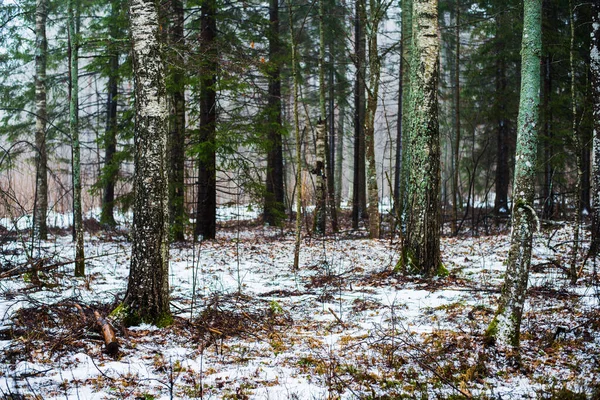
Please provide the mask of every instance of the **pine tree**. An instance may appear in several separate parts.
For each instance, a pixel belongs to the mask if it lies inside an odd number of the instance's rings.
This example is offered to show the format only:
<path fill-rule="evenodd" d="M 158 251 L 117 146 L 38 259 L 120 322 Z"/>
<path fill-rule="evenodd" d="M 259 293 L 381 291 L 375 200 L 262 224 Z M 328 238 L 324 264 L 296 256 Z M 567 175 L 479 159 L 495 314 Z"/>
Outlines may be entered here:
<path fill-rule="evenodd" d="M 541 0 L 524 0 L 522 52 L 522 76 L 518 123 L 517 149 L 513 194 L 512 232 L 505 279 L 499 304 L 496 314 L 489 326 L 486 335 L 503 346 L 518 348 L 519 344 L 521 319 L 525 300 L 531 256 L 533 235 L 538 221 L 533 205 L 535 184 L 540 93 L 541 29 Z"/>
<path fill-rule="evenodd" d="M 200 101 L 200 152 L 198 162 L 198 194 L 197 201 L 195 235 L 200 236 L 204 239 L 214 239 L 216 235 L 216 156 L 215 152 L 216 138 L 216 84 L 217 62 L 216 33 L 216 2 L 212 0 L 207 0 L 202 3 L 201 10 L 201 44 L 204 54 L 203 68 L 201 68 Z"/>
<path fill-rule="evenodd" d="M 186 215 L 184 205 L 184 189 L 186 121 L 185 78 L 185 70 L 184 55 L 185 49 L 184 26 L 184 10 L 182 0 L 172 0 L 170 4 L 170 12 L 171 20 L 169 36 L 171 47 L 171 61 L 172 65 L 169 71 L 169 83 L 168 87 L 171 104 L 171 112 L 169 136 L 169 200 L 171 233 L 173 241 L 184 241 Z"/>
<path fill-rule="evenodd" d="M 141 322 L 153 323 L 159 326 L 169 325 L 172 319 L 169 307 L 169 229 L 167 154 L 168 117 L 165 75 L 161 52 L 157 0 L 130 0 L 130 30 L 133 43 L 133 64 L 135 83 L 135 105 L 136 109 L 135 136 L 134 214 L 132 232 L 132 250 L 130 270 L 127 291 L 121 312 L 127 325 L 135 325 Z"/>
<path fill-rule="evenodd" d="M 264 222 L 273 225 L 279 225 L 284 215 L 284 173 L 283 169 L 282 126 L 281 79 L 282 45 L 280 37 L 279 18 L 279 0 L 270 0 L 269 13 L 269 28 L 268 32 L 269 50 L 268 79 L 268 102 L 267 106 L 268 132 L 268 143 L 266 177 L 266 188 L 264 200 Z"/>

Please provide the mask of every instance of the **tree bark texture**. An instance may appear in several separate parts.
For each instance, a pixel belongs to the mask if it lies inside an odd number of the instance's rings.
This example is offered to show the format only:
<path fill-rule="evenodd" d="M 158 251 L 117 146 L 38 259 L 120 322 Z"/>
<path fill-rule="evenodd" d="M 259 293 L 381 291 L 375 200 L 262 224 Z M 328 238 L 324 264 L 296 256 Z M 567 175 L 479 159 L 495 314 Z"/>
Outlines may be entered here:
<path fill-rule="evenodd" d="M 107 86 L 107 116 L 106 128 L 104 138 L 105 157 L 104 164 L 104 183 L 100 223 L 115 227 L 116 223 L 114 217 L 115 187 L 119 166 L 115 159 L 118 128 L 117 121 L 118 102 L 119 56 L 117 41 L 121 36 L 118 24 L 114 23 L 111 27 L 111 44 L 109 45 L 110 69 Z M 121 5 L 119 0 L 113 0 L 111 3 L 111 13 L 114 22 L 121 11 Z"/>
<path fill-rule="evenodd" d="M 408 187 L 407 222 L 407 229 L 402 258 L 402 267 L 405 273 L 431 276 L 438 273 L 441 265 L 440 249 L 440 152 L 437 98 L 439 41 L 438 37 L 437 0 L 413 0 L 412 26 L 413 38 L 410 99 L 411 103 L 410 150 L 410 179 Z"/>
<path fill-rule="evenodd" d="M 455 86 L 454 90 L 455 118 L 455 132 L 453 153 L 452 201 L 452 218 L 451 229 L 453 235 L 458 235 L 458 231 L 457 227 L 458 221 L 458 212 L 460 204 L 462 201 L 459 197 L 460 154 L 461 129 L 460 98 L 460 4 L 460 0 L 455 0 L 455 18 L 456 22 L 455 29 Z"/>
<path fill-rule="evenodd" d="M 525 302 L 532 247 L 532 238 L 538 222 L 533 206 L 536 170 L 537 142 L 540 95 L 541 23 L 541 0 L 524 0 L 524 23 L 523 27 L 521 81 L 515 173 L 513 193 L 513 202 L 511 241 L 504 284 L 497 312 L 487 331 L 487 335 L 501 345 L 518 348 L 523 307 Z"/>
<path fill-rule="evenodd" d="M 151 323 L 161 326 L 168 325 L 172 320 L 169 305 L 169 288 L 168 279 L 169 263 L 169 228 L 167 149 L 168 121 L 167 96 L 165 82 L 165 75 L 159 38 L 158 5 L 155 0 L 130 0 L 130 29 L 133 45 L 133 68 L 135 83 L 136 110 L 134 140 L 135 145 L 134 208 L 132 235 L 133 240 L 130 270 L 127 292 L 124 300 L 125 324 L 134 325 L 144 322 Z"/>
<path fill-rule="evenodd" d="M 366 39 L 365 34 L 366 12 L 366 7 L 365 0 L 356 0 L 355 23 L 355 58 L 356 72 L 354 101 L 355 105 L 354 116 L 354 159 L 352 217 L 352 225 L 353 229 L 358 229 L 359 220 L 366 211 L 365 170 L 365 136 L 364 132 L 365 112 L 365 86 L 366 64 Z"/>
<path fill-rule="evenodd" d="M 543 208 L 542 217 L 545 219 L 551 219 L 554 215 L 554 211 L 555 207 L 554 202 L 554 184 L 553 186 L 554 174 L 553 157 L 554 153 L 553 138 L 552 115 L 551 101 L 552 91 L 551 54 L 547 53 L 544 58 L 543 101 L 544 122 L 543 131 L 543 136 L 545 141 L 544 146 L 544 174 L 543 197 Z"/>
<path fill-rule="evenodd" d="M 325 170 L 326 147 L 325 143 L 326 139 L 326 124 L 324 120 L 319 120 L 316 126 L 316 164 L 312 172 L 316 177 L 316 191 L 315 195 L 316 199 L 314 229 L 317 234 L 324 234 L 326 231 L 326 198 L 327 192 Z"/>
<path fill-rule="evenodd" d="M 369 79 L 369 86 L 367 89 L 367 98 L 365 122 L 364 134 L 365 138 L 365 152 L 367 164 L 366 176 L 367 180 L 369 231 L 370 237 L 377 239 L 380 237 L 380 228 L 379 197 L 376 168 L 375 151 L 375 118 L 377 110 L 381 69 L 381 62 L 378 51 L 378 44 L 377 37 L 380 23 L 382 18 L 380 4 L 375 0 L 370 0 L 370 29 L 368 37 Z"/>
<path fill-rule="evenodd" d="M 200 105 L 200 143 L 201 149 L 198 162 L 198 171 L 199 175 L 195 235 L 200 236 L 204 239 L 214 239 L 216 234 L 216 165 L 215 144 L 216 122 L 216 93 L 217 51 L 215 40 L 216 36 L 216 5 L 214 0 L 210 0 L 202 3 L 201 41 L 205 58 L 201 72 Z"/>
<path fill-rule="evenodd" d="M 184 205 L 185 199 L 184 195 L 185 141 L 186 133 L 185 74 L 185 64 L 184 55 L 185 49 L 184 26 L 184 12 L 182 0 L 171 0 L 171 22 L 169 39 L 172 47 L 172 65 L 170 69 L 170 95 L 171 103 L 170 130 L 168 139 L 169 157 L 169 198 L 171 233 L 172 240 L 183 241 L 185 236 L 186 215 Z"/>
<path fill-rule="evenodd" d="M 279 0 L 270 0 L 269 13 L 270 28 L 269 33 L 268 98 L 267 113 L 268 125 L 267 130 L 268 150 L 267 155 L 266 188 L 264 203 L 264 222 L 273 225 L 280 225 L 285 215 L 284 202 L 284 173 L 283 169 L 282 126 L 281 83 L 281 65 L 283 58 L 281 51 L 282 47 L 280 38 L 279 17 Z"/>
<path fill-rule="evenodd" d="M 35 16 L 36 20 L 35 37 L 35 90 L 36 112 L 35 138 L 36 170 L 35 211 L 34 230 L 38 238 L 45 240 L 47 239 L 47 220 L 48 198 L 46 136 L 47 117 L 46 94 L 46 76 L 47 54 L 46 22 L 48 9 L 47 0 L 37 0 Z"/>
<path fill-rule="evenodd" d="M 79 105 L 78 96 L 79 89 L 78 80 L 79 76 L 78 69 L 78 39 L 79 33 L 77 28 L 79 16 L 79 7 L 76 0 L 69 0 L 68 5 L 68 25 L 70 57 L 70 88 L 69 92 L 70 102 L 70 132 L 72 143 L 72 152 L 73 156 L 72 165 L 73 195 L 73 209 L 74 239 L 76 243 L 75 254 L 75 276 L 81 277 L 85 275 L 84 240 L 81 192 L 82 192 L 79 131 L 78 120 L 78 109 Z"/>
<path fill-rule="evenodd" d="M 508 199 L 509 181 L 510 183 L 509 171 L 510 145 L 509 147 L 510 135 L 506 103 L 507 99 L 507 77 L 505 51 L 506 44 L 504 41 L 503 30 L 507 28 L 507 13 L 503 11 L 497 16 L 496 27 L 496 93 L 495 98 L 498 115 L 497 126 L 497 142 L 495 200 L 494 210 L 497 215 L 506 215 L 509 213 Z"/>
<path fill-rule="evenodd" d="M 592 178 L 592 243 L 590 253 L 593 255 L 597 255 L 600 248 L 600 150 L 600 3 L 594 1 L 592 13 L 592 28 L 590 58 L 590 69 L 592 82 L 593 114 L 593 137 Z"/>
<path fill-rule="evenodd" d="M 401 234 L 404 234 L 405 230 L 407 216 L 408 194 L 408 186 L 410 174 L 410 159 L 411 161 L 410 147 L 411 107 L 410 93 L 411 89 L 411 58 L 413 42 L 412 35 L 412 0 L 406 0 L 401 3 L 402 16 L 401 27 L 402 46 L 401 53 L 401 84 L 402 89 L 401 114 L 398 121 L 401 124 L 402 146 L 399 185 L 398 190 L 400 223 L 401 227 Z"/>

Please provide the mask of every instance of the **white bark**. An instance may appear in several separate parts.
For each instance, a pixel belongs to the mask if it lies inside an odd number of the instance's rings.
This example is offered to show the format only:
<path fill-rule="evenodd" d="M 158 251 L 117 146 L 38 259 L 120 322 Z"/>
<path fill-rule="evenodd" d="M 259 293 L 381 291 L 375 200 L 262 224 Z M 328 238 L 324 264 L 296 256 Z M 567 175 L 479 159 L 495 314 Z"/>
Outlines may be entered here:
<path fill-rule="evenodd" d="M 130 0 L 130 28 L 133 44 L 133 62 L 135 82 L 136 109 L 135 136 L 134 214 L 132 235 L 133 239 L 131 265 L 127 293 L 124 303 L 127 311 L 127 323 L 132 324 L 147 322 L 163 325 L 169 324 L 172 319 L 169 308 L 168 263 L 169 252 L 168 241 L 168 223 L 169 219 L 168 198 L 168 174 L 166 160 L 168 121 L 168 112 L 164 70 L 159 39 L 158 6 L 154 0 Z"/>

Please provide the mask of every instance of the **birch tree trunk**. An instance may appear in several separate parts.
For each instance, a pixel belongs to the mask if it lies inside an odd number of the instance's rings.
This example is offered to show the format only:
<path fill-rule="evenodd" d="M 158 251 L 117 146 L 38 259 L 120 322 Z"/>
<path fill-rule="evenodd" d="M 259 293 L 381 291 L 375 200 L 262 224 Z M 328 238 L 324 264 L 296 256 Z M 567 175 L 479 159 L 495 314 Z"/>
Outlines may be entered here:
<path fill-rule="evenodd" d="M 269 33 L 268 98 L 267 112 L 268 124 L 268 138 L 269 149 L 267 155 L 266 190 L 264 201 L 264 222 L 273 225 L 280 225 L 284 217 L 284 181 L 282 135 L 281 79 L 282 47 L 279 29 L 279 0 L 270 0 L 269 11 L 270 28 Z"/>
<path fill-rule="evenodd" d="M 327 192 L 326 185 L 325 169 L 326 145 L 326 125 L 324 120 L 319 120 L 316 126 L 316 163 L 315 167 L 311 172 L 316 175 L 316 191 L 315 195 L 316 199 L 314 228 L 316 234 L 325 234 L 326 228 L 326 196 Z"/>
<path fill-rule="evenodd" d="M 35 88 L 36 110 L 35 140 L 36 150 L 36 178 L 34 230 L 38 238 L 43 240 L 47 240 L 47 216 L 48 200 L 46 134 L 47 117 L 46 98 L 46 75 L 47 53 L 46 22 L 48 9 L 47 0 L 36 0 L 36 12 L 35 45 L 36 49 L 35 60 Z"/>
<path fill-rule="evenodd" d="M 68 5 L 68 27 L 70 50 L 70 88 L 70 132 L 72 143 L 72 150 L 73 158 L 72 162 L 73 196 L 73 210 L 74 238 L 76 242 L 75 257 L 75 276 L 81 277 L 85 275 L 84 240 L 82 213 L 81 190 L 82 192 L 80 157 L 80 145 L 78 121 L 78 93 L 79 89 L 78 82 L 78 51 L 79 33 L 77 28 L 79 16 L 79 7 L 75 0 L 69 0 Z"/>
<path fill-rule="evenodd" d="M 592 197 L 593 201 L 592 205 L 593 209 L 592 222 L 592 242 L 590 252 L 593 256 L 597 255 L 600 249 L 600 3 L 594 1 L 592 12 L 592 28 L 590 58 L 590 67 L 592 83 L 593 111 L 593 137 L 592 188 L 593 192 Z"/>
<path fill-rule="evenodd" d="M 216 119 L 216 92 L 217 50 L 215 41 L 216 33 L 216 5 L 214 0 L 207 0 L 202 3 L 201 29 L 202 45 L 205 56 L 204 67 L 201 71 L 200 106 L 200 141 L 202 149 L 198 162 L 198 170 L 199 176 L 195 234 L 205 239 L 214 239 L 216 235 L 216 166 L 215 143 Z"/>
<path fill-rule="evenodd" d="M 407 222 L 406 239 L 402 250 L 401 267 L 406 274 L 418 274 L 429 277 L 441 272 L 440 246 L 440 152 L 437 97 L 439 41 L 438 37 L 437 0 L 413 0 L 412 19 L 413 44 L 411 62 L 410 99 L 411 105 L 410 146 L 410 178 L 408 186 Z"/>
<path fill-rule="evenodd" d="M 173 64 L 170 71 L 171 85 L 170 89 L 171 107 L 170 130 L 168 138 L 169 142 L 169 195 L 171 234 L 172 239 L 176 241 L 184 241 L 185 226 L 186 218 L 184 206 L 184 173 L 186 128 L 185 107 L 185 67 L 184 54 L 185 50 L 184 25 L 184 12 L 182 0 L 171 0 L 171 13 L 172 19 L 169 36 L 173 52 Z"/>
<path fill-rule="evenodd" d="M 523 307 L 525 302 L 528 276 L 531 259 L 533 233 L 538 222 L 533 206 L 536 171 L 537 144 L 540 95 L 541 24 L 541 0 L 524 0 L 524 23 L 523 27 L 521 81 L 516 159 L 514 184 L 511 241 L 504 284 L 498 308 L 495 316 L 487 329 L 486 336 L 501 345 L 518 348 Z"/>
<path fill-rule="evenodd" d="M 130 28 L 133 44 L 133 68 L 135 83 L 136 110 L 134 140 L 135 148 L 134 161 L 135 165 L 134 184 L 134 212 L 132 234 L 133 243 L 129 278 L 127 291 L 122 309 L 124 321 L 127 325 L 136 325 L 143 322 L 164 326 L 171 323 L 172 319 L 169 307 L 169 286 L 168 282 L 169 242 L 168 174 L 166 161 L 168 128 L 168 114 L 164 67 L 162 62 L 159 38 L 158 5 L 155 0 L 130 0 Z"/>

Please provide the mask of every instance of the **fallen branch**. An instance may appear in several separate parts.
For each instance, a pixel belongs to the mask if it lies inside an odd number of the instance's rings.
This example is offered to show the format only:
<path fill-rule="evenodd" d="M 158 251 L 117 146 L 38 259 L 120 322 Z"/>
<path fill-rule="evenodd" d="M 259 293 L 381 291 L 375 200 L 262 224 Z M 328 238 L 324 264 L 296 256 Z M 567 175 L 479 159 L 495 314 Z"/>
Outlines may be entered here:
<path fill-rule="evenodd" d="M 102 317 L 98 311 L 94 311 L 94 315 L 96 319 L 97 324 L 100 326 L 102 335 L 103 335 L 106 346 L 106 352 L 111 355 L 115 355 L 118 351 L 119 347 L 114 330 L 110 323 L 106 319 Z"/>

